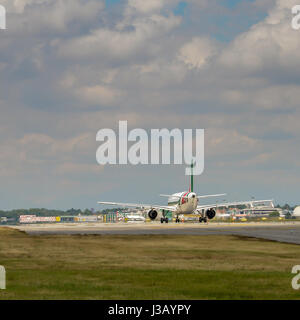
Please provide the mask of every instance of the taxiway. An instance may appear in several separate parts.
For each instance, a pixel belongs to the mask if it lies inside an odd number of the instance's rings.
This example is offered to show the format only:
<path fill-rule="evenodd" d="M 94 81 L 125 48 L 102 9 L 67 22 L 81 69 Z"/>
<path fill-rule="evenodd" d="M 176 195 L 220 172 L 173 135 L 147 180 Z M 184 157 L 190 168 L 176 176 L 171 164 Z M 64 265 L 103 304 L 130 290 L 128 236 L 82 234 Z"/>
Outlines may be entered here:
<path fill-rule="evenodd" d="M 110 224 L 96 223 L 74 224 L 47 224 L 15 226 L 14 228 L 25 232 L 31 235 L 120 235 L 197 235 L 201 236 L 208 235 L 234 235 L 258 238 L 282 242 L 300 244 L 300 222 L 273 222 L 275 223 L 265 222 L 234 223 L 210 223 L 212 224 L 186 223 L 178 224 L 172 223 L 163 225 L 155 223 L 124 223 Z"/>

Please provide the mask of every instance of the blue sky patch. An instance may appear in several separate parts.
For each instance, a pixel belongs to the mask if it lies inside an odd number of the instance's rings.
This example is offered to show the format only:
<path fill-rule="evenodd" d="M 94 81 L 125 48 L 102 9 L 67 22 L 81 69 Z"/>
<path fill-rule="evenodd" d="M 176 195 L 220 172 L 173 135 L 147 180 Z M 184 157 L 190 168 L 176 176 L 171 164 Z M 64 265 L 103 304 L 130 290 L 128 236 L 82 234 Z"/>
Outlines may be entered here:
<path fill-rule="evenodd" d="M 185 10 L 188 4 L 186 3 L 188 2 L 182 1 L 181 1 L 175 9 L 174 12 L 175 15 L 179 15 L 183 16 L 185 12 Z"/>

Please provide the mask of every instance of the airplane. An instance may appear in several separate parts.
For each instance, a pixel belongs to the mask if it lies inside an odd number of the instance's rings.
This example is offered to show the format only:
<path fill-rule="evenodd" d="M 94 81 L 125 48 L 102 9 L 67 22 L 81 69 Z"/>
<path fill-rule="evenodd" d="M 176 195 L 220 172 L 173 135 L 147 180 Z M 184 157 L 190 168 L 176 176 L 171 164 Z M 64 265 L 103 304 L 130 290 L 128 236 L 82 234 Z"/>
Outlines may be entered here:
<path fill-rule="evenodd" d="M 168 198 L 168 203 L 166 206 L 160 205 L 137 204 L 131 203 L 108 202 L 98 201 L 98 204 L 107 205 L 114 205 L 118 206 L 139 208 L 143 210 L 148 210 L 148 216 L 152 222 L 160 216 L 161 223 L 167 223 L 170 221 L 166 215 L 170 211 L 176 218 L 175 222 L 180 223 L 179 215 L 199 215 L 199 222 L 202 223 L 202 222 L 206 223 L 214 218 L 216 214 L 216 208 L 243 205 L 248 205 L 253 206 L 253 204 L 258 203 L 272 202 L 274 200 L 256 200 L 226 203 L 220 203 L 204 205 L 199 205 L 199 199 L 223 196 L 227 194 L 198 195 L 194 191 L 194 182 L 193 171 L 191 172 L 189 191 L 175 193 L 171 195 L 161 194 L 160 196 Z M 193 165 L 192 163 L 191 168 L 193 170 Z"/>
<path fill-rule="evenodd" d="M 126 221 L 133 222 L 145 222 L 146 219 L 142 216 L 133 214 L 129 215 L 126 215 L 126 218 L 124 218 L 128 220 Z"/>

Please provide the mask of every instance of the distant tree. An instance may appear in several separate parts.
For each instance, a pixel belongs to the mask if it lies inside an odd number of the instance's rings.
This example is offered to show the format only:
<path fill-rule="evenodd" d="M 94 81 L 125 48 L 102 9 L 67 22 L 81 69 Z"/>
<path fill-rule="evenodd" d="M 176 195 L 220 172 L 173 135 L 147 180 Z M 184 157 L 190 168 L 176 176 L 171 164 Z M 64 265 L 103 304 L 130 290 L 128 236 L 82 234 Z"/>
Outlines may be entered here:
<path fill-rule="evenodd" d="M 74 216 L 76 216 L 83 213 L 82 212 L 80 209 L 75 209 L 73 208 L 68 210 L 64 213 L 67 215 Z"/>
<path fill-rule="evenodd" d="M 83 213 L 83 215 L 93 215 L 93 212 L 91 210 L 87 209 L 85 209 Z"/>
<path fill-rule="evenodd" d="M 292 217 L 292 215 L 289 211 L 285 216 L 286 219 L 291 219 Z"/>
<path fill-rule="evenodd" d="M 279 217 L 280 215 L 280 213 L 276 211 L 275 211 L 271 213 L 270 212 L 269 217 Z"/>
<path fill-rule="evenodd" d="M 282 208 L 282 209 L 287 210 L 291 210 L 291 207 L 287 204 L 285 204 Z"/>

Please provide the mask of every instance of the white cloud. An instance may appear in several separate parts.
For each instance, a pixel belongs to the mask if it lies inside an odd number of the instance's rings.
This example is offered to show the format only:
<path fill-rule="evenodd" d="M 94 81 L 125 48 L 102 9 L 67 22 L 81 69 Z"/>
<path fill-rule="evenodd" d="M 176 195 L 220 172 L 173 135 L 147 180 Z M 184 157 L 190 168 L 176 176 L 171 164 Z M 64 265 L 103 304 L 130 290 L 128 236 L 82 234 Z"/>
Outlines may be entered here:
<path fill-rule="evenodd" d="M 213 41 L 208 38 L 200 38 L 196 37 L 198 38 L 193 38 L 191 42 L 187 43 L 181 48 L 178 56 L 179 60 L 183 61 L 188 67 L 192 69 L 194 68 L 199 69 L 203 68 L 216 53 L 217 49 Z"/>
<path fill-rule="evenodd" d="M 96 86 L 80 88 L 77 93 L 79 97 L 90 104 L 103 105 L 112 105 L 118 102 L 119 102 L 122 97 L 122 93 L 118 90 L 116 90 L 107 86 L 97 85 Z"/>
<path fill-rule="evenodd" d="M 287 71 L 297 68 L 299 69 L 300 63 L 299 59 L 300 41 L 299 33 L 291 28 L 291 22 L 292 18 L 291 9 L 296 2 L 292 0 L 278 0 L 276 4 L 269 12 L 268 16 L 261 22 L 255 25 L 248 31 L 238 36 L 228 47 L 222 54 L 220 58 L 220 63 L 227 68 L 234 68 L 239 72 L 251 74 L 258 72 L 268 71 L 272 71 L 272 77 L 276 78 L 274 72 L 284 69 Z"/>
<path fill-rule="evenodd" d="M 89 24 L 99 18 L 99 14 L 104 8 L 104 0 L 24 0 L 4 1 L 8 13 L 12 12 L 18 15 L 12 15 L 9 20 L 9 32 L 19 33 L 24 34 L 25 31 L 31 34 L 38 34 L 42 32 L 65 32 L 70 25 L 73 24 L 87 23 Z"/>
<path fill-rule="evenodd" d="M 125 15 L 140 14 L 144 14 L 148 15 L 153 13 L 157 13 L 161 11 L 161 10 L 170 11 L 171 9 L 176 7 L 181 0 L 146 0 L 148 1 L 142 0 L 128 0 L 128 5 L 125 11 Z M 202 3 L 206 1 L 204 0 L 197 0 L 197 1 Z M 190 3 L 190 0 L 186 1 Z"/>
<path fill-rule="evenodd" d="M 23 14 L 26 7 L 26 6 L 33 5 L 37 5 L 47 3 L 48 3 L 52 0 L 2 0 L 1 3 L 2 4 L 4 5 L 9 13 L 12 13 Z"/>
<path fill-rule="evenodd" d="M 164 6 L 167 1 L 161 0 L 150 0 L 146 1 L 142 0 L 129 0 L 128 2 L 128 6 L 130 9 L 134 9 L 142 13 L 150 13 L 160 11 Z"/>
<path fill-rule="evenodd" d="M 252 138 L 246 135 L 239 132 L 236 129 L 212 128 L 206 131 L 206 138 L 205 142 L 206 146 L 206 156 L 213 157 L 222 157 L 230 155 L 234 157 L 239 154 L 252 154 L 258 152 L 264 148 L 262 142 L 257 139 Z"/>
<path fill-rule="evenodd" d="M 130 31 L 103 28 L 92 31 L 89 35 L 84 36 L 64 42 L 59 43 L 59 51 L 63 56 L 71 58 L 97 58 L 104 57 L 107 59 L 116 58 L 121 60 L 126 59 L 131 56 L 143 53 L 147 55 L 150 50 L 151 41 L 155 41 L 156 39 L 161 37 L 179 25 L 182 19 L 173 15 L 166 17 L 159 15 L 152 15 L 145 18 L 138 18 L 133 21 L 131 27 L 134 29 Z"/>
<path fill-rule="evenodd" d="M 298 94 L 300 89 L 300 87 L 295 85 L 266 85 L 263 87 L 259 87 L 242 89 L 240 88 L 236 90 L 225 90 L 220 97 L 220 99 L 232 105 L 236 105 L 245 106 L 246 108 L 250 105 L 254 106 L 258 109 L 265 110 L 282 110 L 287 109 L 289 110 L 298 108 L 299 102 Z"/>

